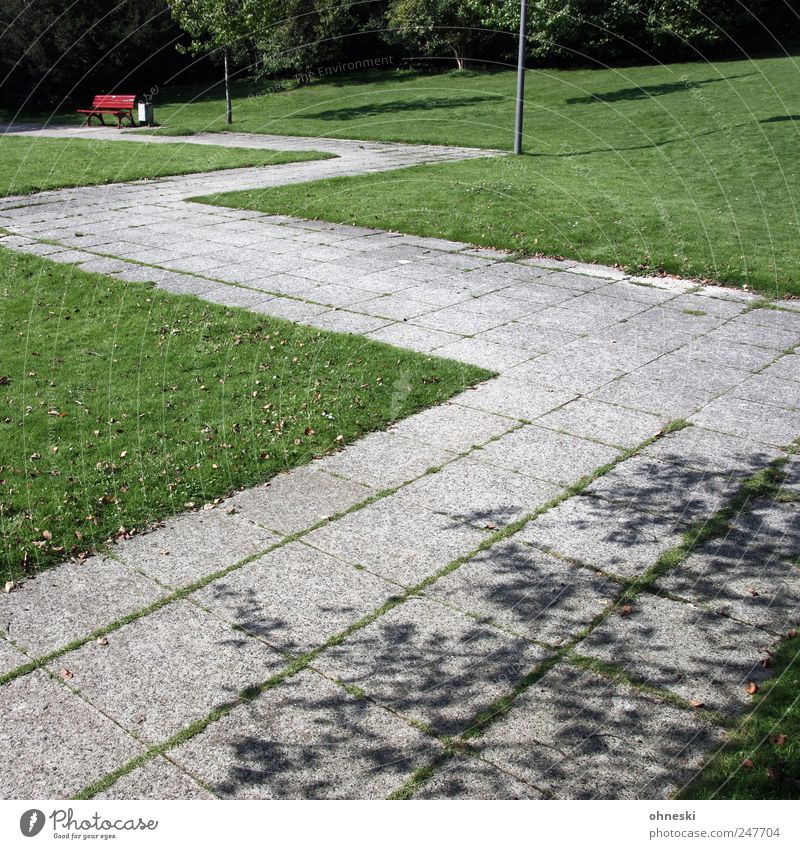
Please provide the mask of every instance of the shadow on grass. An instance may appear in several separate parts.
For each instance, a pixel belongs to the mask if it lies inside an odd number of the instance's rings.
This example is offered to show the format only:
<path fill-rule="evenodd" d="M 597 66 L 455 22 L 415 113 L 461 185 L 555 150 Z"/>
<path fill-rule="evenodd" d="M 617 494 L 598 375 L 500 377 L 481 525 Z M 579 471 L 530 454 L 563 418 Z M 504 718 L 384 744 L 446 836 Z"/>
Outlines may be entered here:
<path fill-rule="evenodd" d="M 416 99 L 408 101 L 402 100 L 395 100 L 374 104 L 365 104 L 360 106 L 326 110 L 310 113 L 305 113 L 296 117 L 304 119 L 342 121 L 351 120 L 364 117 L 375 117 L 381 115 L 469 106 L 488 101 L 496 101 L 504 98 L 494 95 L 453 98 L 443 98 L 429 97 Z"/>
<path fill-rule="evenodd" d="M 713 83 L 754 76 L 754 73 L 725 77 L 711 78 L 703 80 L 688 80 L 644 86 L 636 86 L 598 94 L 593 94 L 567 99 L 566 103 L 571 105 L 578 104 L 585 104 L 597 102 L 610 103 L 648 99 L 700 87 Z"/>

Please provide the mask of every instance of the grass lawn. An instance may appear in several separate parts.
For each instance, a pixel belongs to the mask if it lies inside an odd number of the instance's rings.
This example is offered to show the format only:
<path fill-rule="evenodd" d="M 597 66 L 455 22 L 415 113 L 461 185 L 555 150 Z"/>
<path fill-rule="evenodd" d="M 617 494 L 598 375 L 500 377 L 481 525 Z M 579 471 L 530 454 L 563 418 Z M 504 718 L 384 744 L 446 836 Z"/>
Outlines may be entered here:
<path fill-rule="evenodd" d="M 774 677 L 762 685 L 760 691 L 755 695 L 753 708 L 733 734 L 727 744 L 708 761 L 699 777 L 682 792 L 682 799 L 800 799 L 800 695 L 800 636 L 783 640 L 774 658 Z"/>
<path fill-rule="evenodd" d="M 661 271 L 749 286 L 771 296 L 800 293 L 800 216 L 796 199 L 800 194 L 800 70 L 794 57 L 600 70 L 536 71 L 528 72 L 525 157 L 447 164 L 234 197 L 222 201 L 261 209 L 452 238 L 480 244 L 621 265 L 648 272 Z M 233 130 L 456 144 L 509 149 L 512 137 L 514 74 L 504 72 L 464 75 L 374 72 L 355 77 L 332 77 L 296 90 L 268 93 L 267 87 L 241 85 L 236 93 Z M 223 129 L 224 104 L 217 90 L 180 89 L 165 93 L 155 112 L 169 133 Z"/>
<path fill-rule="evenodd" d="M 182 511 L 190 501 L 199 507 L 239 487 L 253 485 L 440 400 L 490 375 L 484 370 L 399 349 L 355 336 L 331 333 L 155 290 L 151 285 L 128 283 L 0 249 L 0 581 L 18 577 L 100 545 L 121 528 L 134 529 Z"/>
<path fill-rule="evenodd" d="M 0 196 L 23 194 L 49 189 L 109 183 L 249 166 L 274 165 L 303 160 L 329 158 L 331 154 L 312 152 L 287 152 L 192 145 L 178 142 L 153 144 L 131 141 L 106 141 L 86 139 L 60 139 L 6 135 L 0 137 Z"/>

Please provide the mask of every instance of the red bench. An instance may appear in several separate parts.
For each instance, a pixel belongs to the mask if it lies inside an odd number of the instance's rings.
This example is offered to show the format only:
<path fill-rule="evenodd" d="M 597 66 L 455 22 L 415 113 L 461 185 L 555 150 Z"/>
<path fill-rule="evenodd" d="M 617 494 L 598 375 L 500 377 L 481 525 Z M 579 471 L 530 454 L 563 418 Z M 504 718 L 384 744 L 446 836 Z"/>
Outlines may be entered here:
<path fill-rule="evenodd" d="M 122 121 L 127 118 L 131 127 L 136 125 L 134 119 L 133 112 L 138 96 L 134 95 L 108 94 L 99 94 L 94 97 L 91 109 L 79 109 L 75 111 L 87 115 L 86 124 L 90 125 L 92 117 L 98 118 L 100 124 L 105 125 L 104 114 L 109 114 L 115 116 L 117 128 L 122 128 Z"/>

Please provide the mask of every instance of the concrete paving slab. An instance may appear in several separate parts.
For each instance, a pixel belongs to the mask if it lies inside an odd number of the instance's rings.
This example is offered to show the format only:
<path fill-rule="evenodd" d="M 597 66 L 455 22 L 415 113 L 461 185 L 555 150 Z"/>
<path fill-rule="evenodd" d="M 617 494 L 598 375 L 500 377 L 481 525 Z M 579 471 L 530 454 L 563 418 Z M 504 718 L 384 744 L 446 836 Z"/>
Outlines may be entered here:
<path fill-rule="evenodd" d="M 545 416 L 541 417 L 537 423 L 543 426 L 599 441 L 609 445 L 631 448 L 659 433 L 668 420 L 662 416 L 656 416 L 584 398 L 580 398 Z"/>
<path fill-rule="evenodd" d="M 381 576 L 404 585 L 412 586 L 478 546 L 489 532 L 480 530 L 461 521 L 433 512 L 409 498 L 389 497 L 331 523 L 304 537 L 305 542 L 355 565 L 361 565 Z"/>
<path fill-rule="evenodd" d="M 762 667 L 761 662 L 766 656 L 765 650 L 775 642 L 775 637 L 764 631 L 692 605 L 643 593 L 630 603 L 631 611 L 625 615 L 613 614 L 594 630 L 577 648 L 579 653 L 613 665 L 632 677 L 652 686 L 668 689 L 687 700 L 702 702 L 708 709 L 725 713 L 735 713 L 745 708 L 750 698 L 745 689 L 750 682 L 759 683 L 769 676 L 769 670 Z"/>
<path fill-rule="evenodd" d="M 449 403 L 428 409 L 414 416 L 405 419 L 391 428 L 392 432 L 409 440 L 417 440 L 458 453 L 466 451 L 506 432 L 517 424 L 507 418 L 464 407 L 457 403 Z M 462 396 L 456 396 L 455 401 L 459 401 Z"/>
<path fill-rule="evenodd" d="M 37 671 L 0 687 L 0 712 L 4 720 L 0 724 L 0 797 L 7 799 L 65 799 L 144 752 L 144 747 L 95 708 L 41 671 Z"/>
<path fill-rule="evenodd" d="M 686 385 L 676 391 L 674 385 L 668 383 L 645 380 L 633 373 L 623 378 L 612 382 L 591 393 L 591 399 L 601 401 L 631 410 L 643 412 L 669 420 L 686 417 L 700 409 L 712 399 L 713 394 L 706 390 L 702 390 Z"/>
<path fill-rule="evenodd" d="M 500 376 L 466 391 L 454 399 L 454 403 L 521 420 L 533 420 L 567 403 L 577 397 L 575 392 L 567 390 L 559 390 L 546 387 L 535 387 L 504 376 Z"/>
<path fill-rule="evenodd" d="M 279 540 L 279 536 L 243 518 L 230 514 L 233 502 L 227 502 L 213 510 L 186 513 L 150 532 L 136 536 L 114 549 L 114 556 L 131 568 L 143 572 L 163 585 L 174 588 L 181 588 L 230 566 L 267 548 Z"/>
<path fill-rule="evenodd" d="M 15 647 L 4 637 L 0 637 L 0 676 L 6 674 L 12 670 L 29 662 L 30 658 L 25 654 Z"/>
<path fill-rule="evenodd" d="M 392 432 L 376 432 L 367 436 L 345 449 L 316 462 L 317 468 L 380 490 L 395 487 L 422 475 L 429 469 L 445 464 L 457 457 L 454 453 L 438 447 L 408 440 Z"/>
<path fill-rule="evenodd" d="M 309 669 L 287 680 L 240 707 L 170 753 L 170 758 L 199 777 L 225 799 L 381 799 L 402 784 L 420 763 L 438 750 L 438 744 L 388 711 L 352 695 Z"/>
<path fill-rule="evenodd" d="M 507 434 L 485 446 L 473 455 L 476 460 L 565 486 L 575 483 L 582 477 L 616 459 L 621 454 L 620 449 L 534 425 L 529 425 Z"/>
<path fill-rule="evenodd" d="M 800 412 L 794 412 L 773 407 L 768 408 L 756 402 L 734 398 L 729 394 L 708 404 L 698 412 L 691 415 L 688 419 L 694 424 L 749 439 L 780 447 L 789 444 L 800 436 Z"/>
<path fill-rule="evenodd" d="M 294 542 L 277 549 L 218 580 L 190 596 L 191 600 L 213 611 L 227 622 L 263 639 L 283 652 L 301 654 L 320 645 L 384 603 L 398 592 L 398 587 L 300 542 Z"/>
<path fill-rule="evenodd" d="M 282 534 L 291 534 L 308 528 L 331 516 L 347 510 L 356 504 L 370 497 L 374 491 L 370 488 L 361 484 L 329 475 L 312 464 L 279 475 L 270 480 L 267 485 L 243 491 L 235 495 L 225 503 L 225 510 L 236 510 L 236 515 Z"/>
<path fill-rule="evenodd" d="M 751 505 L 751 509 L 738 516 L 734 523 L 734 528 L 745 534 L 752 544 L 776 553 L 781 557 L 793 559 L 800 559 L 800 502 L 781 503 L 763 500 Z"/>
<path fill-rule="evenodd" d="M 466 731 L 475 717 L 508 691 L 548 655 L 544 650 L 495 629 L 481 625 L 468 617 L 428 600 L 415 598 L 395 608 L 339 645 L 331 647 L 314 661 L 314 666 L 329 675 L 361 689 L 372 699 L 408 717 L 430 725 L 439 733 L 456 734 Z"/>
<path fill-rule="evenodd" d="M 426 590 L 426 594 L 487 622 L 491 622 L 527 638 L 555 645 L 561 644 L 589 626 L 622 591 L 622 586 L 597 574 L 515 541 L 513 537 L 490 548 L 442 578 Z"/>
<path fill-rule="evenodd" d="M 666 593 L 775 633 L 784 633 L 800 621 L 800 567 L 781 556 L 767 545 L 763 547 L 740 532 L 733 531 L 724 538 L 711 541 L 693 552 L 679 567 L 657 580 L 657 587 Z"/>
<path fill-rule="evenodd" d="M 140 767 L 125 775 L 107 790 L 98 794 L 93 798 L 105 800 L 210 800 L 216 798 L 184 771 L 180 769 L 164 757 L 158 756 Z"/>
<path fill-rule="evenodd" d="M 651 457 L 636 456 L 627 460 L 593 482 L 583 493 L 588 496 L 597 496 L 634 509 L 645 510 L 674 522 L 692 524 L 709 520 L 718 511 L 729 504 L 741 486 L 741 480 L 660 461 Z"/>
<path fill-rule="evenodd" d="M 443 765 L 438 768 L 434 776 L 413 794 L 413 799 L 430 800 L 485 800 L 536 799 L 546 798 L 540 791 L 477 757 L 465 757 L 457 756 L 447 760 Z"/>
<path fill-rule="evenodd" d="M 108 635 L 108 645 L 101 646 L 94 641 L 61 657 L 50 665 L 54 674 L 63 667 L 73 673 L 68 685 L 80 691 L 92 704 L 140 739 L 153 743 L 164 740 L 192 722 L 204 717 L 213 709 L 236 698 L 243 689 L 267 680 L 285 665 L 284 658 L 261 641 L 247 636 L 187 601 L 177 601 Z"/>
<path fill-rule="evenodd" d="M 542 789 L 555 799 L 667 799 L 694 775 L 708 749 L 722 742 L 722 731 L 701 722 L 690 713 L 647 696 L 637 690 L 561 663 L 515 700 L 506 716 L 488 729 L 477 743 L 480 756 Z"/>
<path fill-rule="evenodd" d="M 764 468 L 781 454 L 779 450 L 761 443 L 698 427 L 689 427 L 667 435 L 653 443 L 642 451 L 643 456 L 656 458 L 662 461 L 692 468 L 709 473 L 718 473 L 738 478 L 747 478 Z"/>
<path fill-rule="evenodd" d="M 114 560 L 101 556 L 94 556 L 81 563 L 68 563 L 59 568 L 46 571 L 20 584 L 12 594 L 0 595 L 0 621 L 4 632 L 33 657 L 45 655 L 145 607 L 167 595 L 168 591 L 149 578 Z"/>
<path fill-rule="evenodd" d="M 579 497 L 566 501 L 533 520 L 518 534 L 521 540 L 558 553 L 611 573 L 627 577 L 638 576 L 654 565 L 661 554 L 679 544 L 682 539 L 682 528 L 674 522 L 657 515 L 647 513 L 597 498 Z"/>
<path fill-rule="evenodd" d="M 471 456 L 452 462 L 436 473 L 427 475 L 405 487 L 397 497 L 421 503 L 431 510 L 446 514 L 459 521 L 482 527 L 490 526 L 501 527 L 516 521 L 538 509 L 560 493 L 561 487 L 532 477 L 478 462 Z"/>

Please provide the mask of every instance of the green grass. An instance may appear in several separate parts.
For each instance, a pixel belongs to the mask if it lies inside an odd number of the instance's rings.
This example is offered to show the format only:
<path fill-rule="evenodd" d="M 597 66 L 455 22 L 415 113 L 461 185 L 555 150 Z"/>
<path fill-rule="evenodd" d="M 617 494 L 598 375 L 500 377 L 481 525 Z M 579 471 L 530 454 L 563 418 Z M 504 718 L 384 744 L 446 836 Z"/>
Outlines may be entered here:
<path fill-rule="evenodd" d="M 133 141 L 106 141 L 86 139 L 61 139 L 7 135 L 0 137 L 0 196 L 24 194 L 48 189 L 101 184 L 242 167 L 284 164 L 289 162 L 328 158 L 331 154 L 312 152 L 286 152 L 179 143 L 164 143 L 150 144 Z"/>
<path fill-rule="evenodd" d="M 351 335 L 335 334 L 155 290 L 151 285 L 128 283 L 0 249 L 0 579 L 18 578 L 70 556 L 95 549 L 123 528 L 135 529 L 184 510 L 191 502 L 199 508 L 239 487 L 253 485 L 354 440 L 358 436 L 443 399 L 490 374 L 484 370 L 413 353 Z"/>
<path fill-rule="evenodd" d="M 800 294 L 800 215 L 795 198 L 800 196 L 800 170 L 796 153 L 800 139 L 800 67 L 795 56 L 711 63 L 705 62 L 599 70 L 537 70 L 528 72 L 525 157 L 432 166 L 236 196 L 223 201 L 261 209 L 445 237 L 513 250 L 615 264 L 644 272 L 664 272 L 748 286 L 770 297 Z M 509 150 L 512 138 L 515 75 L 509 72 L 478 72 L 468 75 L 373 71 L 358 75 L 331 76 L 306 86 L 277 92 L 273 83 L 236 85 L 233 131 L 467 145 Z M 162 91 L 154 107 L 163 133 L 176 134 L 226 130 L 221 89 L 186 87 Z M 74 123 L 77 115 L 55 116 Z"/>
<path fill-rule="evenodd" d="M 764 683 L 753 698 L 754 704 L 744 721 L 731 735 L 726 745 L 710 759 L 697 779 L 681 793 L 683 799 L 800 799 L 800 711 L 797 706 L 800 695 L 800 637 L 783 640 L 774 656 L 774 677 Z"/>
<path fill-rule="evenodd" d="M 749 286 L 771 297 L 800 293 L 800 216 L 795 198 L 800 196 L 800 170 L 796 153 L 800 139 L 800 72 L 794 56 L 753 60 L 597 70 L 533 71 L 528 73 L 525 156 L 415 168 L 401 172 L 330 181 L 228 198 L 225 202 L 273 211 L 445 237 L 513 250 L 615 264 L 644 272 L 664 272 Z M 240 86 L 236 93 L 234 130 L 242 131 L 470 145 L 508 150 L 512 141 L 514 75 L 505 71 L 461 76 L 396 72 L 332 78 L 294 90 L 260 95 L 267 87 Z M 217 90 L 179 89 L 156 104 L 156 115 L 170 133 L 223 129 L 224 105 Z"/>

